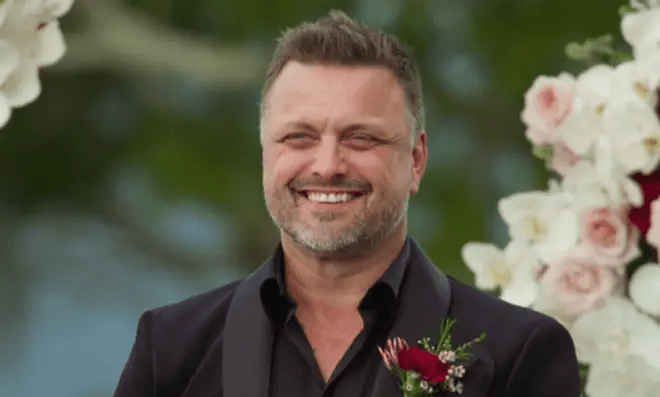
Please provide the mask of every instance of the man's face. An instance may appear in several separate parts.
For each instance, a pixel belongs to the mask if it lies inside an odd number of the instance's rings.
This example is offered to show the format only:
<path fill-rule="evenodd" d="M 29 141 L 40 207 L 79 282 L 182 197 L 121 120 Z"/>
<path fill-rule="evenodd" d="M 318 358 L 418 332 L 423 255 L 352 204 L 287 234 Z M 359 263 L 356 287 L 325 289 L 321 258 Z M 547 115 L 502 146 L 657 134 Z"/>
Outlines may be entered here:
<path fill-rule="evenodd" d="M 422 130 L 414 148 L 410 144 L 404 92 L 393 73 L 386 68 L 308 64 L 291 61 L 284 68 L 267 95 L 263 124 L 263 179 L 265 199 L 270 216 L 281 230 L 283 239 L 291 239 L 298 246 L 319 254 L 355 254 L 366 251 L 395 232 L 407 231 L 406 217 L 409 195 L 417 192 L 427 162 L 426 135 Z"/>

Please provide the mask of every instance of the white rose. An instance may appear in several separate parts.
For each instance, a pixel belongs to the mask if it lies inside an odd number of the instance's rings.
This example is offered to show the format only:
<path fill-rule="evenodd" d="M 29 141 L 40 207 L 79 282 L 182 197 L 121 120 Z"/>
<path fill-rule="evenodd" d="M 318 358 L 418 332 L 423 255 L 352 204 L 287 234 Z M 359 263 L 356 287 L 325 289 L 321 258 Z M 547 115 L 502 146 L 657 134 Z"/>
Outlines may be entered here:
<path fill-rule="evenodd" d="M 635 305 L 647 314 L 660 318 L 660 265 L 656 264 L 646 264 L 637 269 L 631 278 L 629 290 L 631 299 Z"/>
<path fill-rule="evenodd" d="M 551 262 L 561 257 L 564 252 L 577 244 L 579 233 L 577 214 L 573 208 L 573 195 L 569 193 L 554 193 L 534 191 L 514 194 L 499 201 L 498 206 L 499 213 L 509 228 L 510 238 L 530 244 L 536 251 L 543 262 Z"/>

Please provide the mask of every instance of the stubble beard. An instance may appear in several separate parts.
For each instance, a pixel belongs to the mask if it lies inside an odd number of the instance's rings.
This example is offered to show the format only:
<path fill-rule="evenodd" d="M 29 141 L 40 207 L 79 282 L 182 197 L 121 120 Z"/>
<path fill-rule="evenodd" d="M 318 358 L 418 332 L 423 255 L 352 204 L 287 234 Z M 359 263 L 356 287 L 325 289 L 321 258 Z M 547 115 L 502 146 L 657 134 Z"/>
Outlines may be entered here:
<path fill-rule="evenodd" d="M 368 208 L 353 215 L 351 220 L 347 222 L 343 219 L 336 218 L 347 218 L 348 214 L 331 211 L 315 211 L 311 213 L 312 222 L 302 217 L 293 196 L 285 189 L 266 197 L 267 209 L 276 226 L 298 244 L 322 257 L 339 254 L 354 255 L 371 250 L 378 243 L 393 234 L 404 219 L 408 209 L 409 195 L 400 200 L 393 195 L 388 195 L 379 201 L 385 204 L 377 208 Z M 362 196 L 359 200 L 365 200 Z"/>

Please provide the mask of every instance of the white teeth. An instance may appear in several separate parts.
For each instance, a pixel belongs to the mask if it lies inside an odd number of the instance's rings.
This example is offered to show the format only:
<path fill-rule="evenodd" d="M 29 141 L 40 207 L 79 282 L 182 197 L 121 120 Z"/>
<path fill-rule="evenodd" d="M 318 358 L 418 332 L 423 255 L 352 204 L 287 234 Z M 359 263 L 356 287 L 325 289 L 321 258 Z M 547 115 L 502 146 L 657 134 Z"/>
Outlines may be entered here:
<path fill-rule="evenodd" d="M 321 193 L 316 193 L 310 192 L 307 196 L 309 200 L 315 201 L 326 202 L 330 202 L 334 203 L 347 201 L 356 197 L 357 195 L 349 193 L 334 194 L 334 193 L 327 194 Z"/>

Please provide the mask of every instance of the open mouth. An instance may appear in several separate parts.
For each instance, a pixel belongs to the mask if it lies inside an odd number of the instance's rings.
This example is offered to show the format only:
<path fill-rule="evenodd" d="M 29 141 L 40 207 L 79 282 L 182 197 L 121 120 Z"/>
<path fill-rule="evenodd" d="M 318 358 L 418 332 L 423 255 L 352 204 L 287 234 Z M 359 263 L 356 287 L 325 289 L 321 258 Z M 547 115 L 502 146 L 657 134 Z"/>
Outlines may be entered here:
<path fill-rule="evenodd" d="M 325 204 L 339 204 L 352 201 L 360 197 L 365 194 L 364 192 L 354 191 L 323 192 L 313 191 L 298 191 L 292 190 L 295 194 L 302 197 L 311 202 Z"/>

